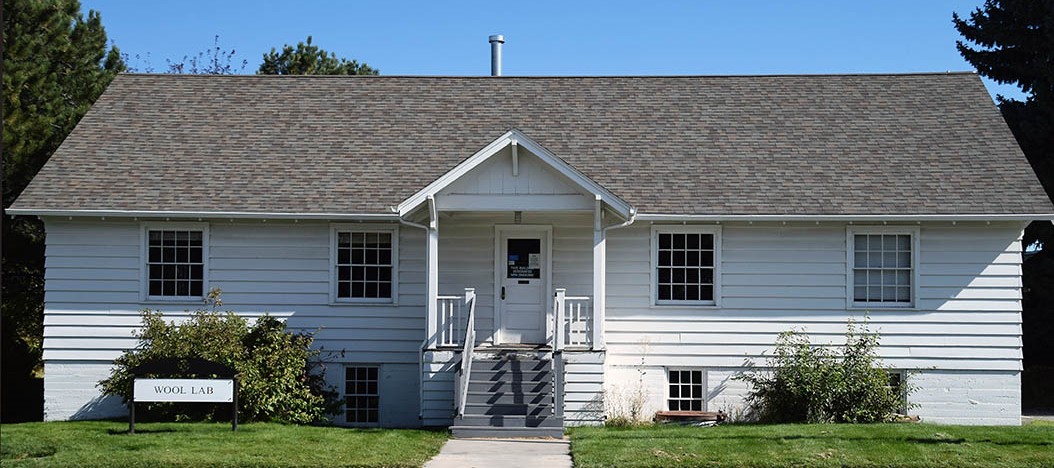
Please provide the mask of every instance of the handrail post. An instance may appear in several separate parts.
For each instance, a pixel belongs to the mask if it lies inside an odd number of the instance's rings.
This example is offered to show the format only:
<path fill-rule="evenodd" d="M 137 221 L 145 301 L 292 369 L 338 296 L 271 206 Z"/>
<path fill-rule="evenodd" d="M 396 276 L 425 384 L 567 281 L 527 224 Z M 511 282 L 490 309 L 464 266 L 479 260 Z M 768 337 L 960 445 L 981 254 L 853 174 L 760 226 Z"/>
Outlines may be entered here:
<path fill-rule="evenodd" d="M 459 383 L 457 399 L 457 416 L 464 416 L 472 364 L 475 338 L 474 321 L 476 296 L 474 288 L 465 288 L 464 304 L 468 306 L 469 308 L 461 359 L 461 373 Z"/>
<path fill-rule="evenodd" d="M 555 309 L 554 313 L 555 317 L 554 338 L 554 350 L 562 350 L 564 346 L 564 332 L 566 305 L 566 288 L 557 288 L 555 291 Z"/>

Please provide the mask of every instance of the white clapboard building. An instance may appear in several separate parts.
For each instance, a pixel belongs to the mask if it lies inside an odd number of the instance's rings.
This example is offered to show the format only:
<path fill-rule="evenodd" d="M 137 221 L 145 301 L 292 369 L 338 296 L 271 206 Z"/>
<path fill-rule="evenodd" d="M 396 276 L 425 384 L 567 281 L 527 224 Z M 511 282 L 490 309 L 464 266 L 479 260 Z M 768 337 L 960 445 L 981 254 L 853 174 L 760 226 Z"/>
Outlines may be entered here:
<path fill-rule="evenodd" d="M 46 420 L 109 417 L 126 413 L 119 400 L 101 397 L 97 382 L 107 376 L 114 358 L 133 345 L 140 309 L 156 309 L 178 319 L 212 287 L 222 288 L 225 307 L 250 316 L 267 313 L 283 317 L 294 330 L 317 331 L 317 345 L 346 352 L 329 365 L 327 377 L 346 399 L 337 423 L 370 426 L 453 426 L 458 434 L 545 435 L 569 425 L 595 423 L 642 390 L 645 410 L 743 411 L 744 383 L 732 378 L 750 358 L 762 363 L 782 330 L 804 329 L 817 344 L 843 341 L 847 320 L 869 317 L 871 329 L 881 333 L 880 357 L 891 370 L 907 372 L 915 414 L 932 423 L 1020 424 L 1022 228 L 1033 219 L 1050 219 L 1054 209 L 984 87 L 972 73 L 884 75 L 617 77 L 325 77 L 119 75 L 8 212 L 41 217 L 47 231 L 44 351 Z"/>

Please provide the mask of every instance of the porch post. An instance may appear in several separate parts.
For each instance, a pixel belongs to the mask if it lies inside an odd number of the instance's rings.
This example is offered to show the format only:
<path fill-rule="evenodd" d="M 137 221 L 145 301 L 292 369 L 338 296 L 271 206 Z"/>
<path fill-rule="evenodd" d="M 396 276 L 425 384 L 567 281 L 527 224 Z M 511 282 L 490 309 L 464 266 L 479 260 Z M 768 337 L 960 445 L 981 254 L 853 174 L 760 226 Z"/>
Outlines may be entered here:
<path fill-rule="evenodd" d="M 426 258 L 426 289 L 427 293 L 426 306 L 427 334 L 426 338 L 428 348 L 437 348 L 438 322 L 438 243 L 439 239 L 438 230 L 438 219 L 434 197 L 428 196 L 427 200 L 430 218 L 427 231 Z"/>
<path fill-rule="evenodd" d="M 592 320 L 593 324 L 592 333 L 592 349 L 605 349 L 604 336 L 604 323 L 606 299 L 606 241 L 602 218 L 602 202 L 599 195 L 595 200 L 594 214 L 593 245 L 593 289 Z"/>

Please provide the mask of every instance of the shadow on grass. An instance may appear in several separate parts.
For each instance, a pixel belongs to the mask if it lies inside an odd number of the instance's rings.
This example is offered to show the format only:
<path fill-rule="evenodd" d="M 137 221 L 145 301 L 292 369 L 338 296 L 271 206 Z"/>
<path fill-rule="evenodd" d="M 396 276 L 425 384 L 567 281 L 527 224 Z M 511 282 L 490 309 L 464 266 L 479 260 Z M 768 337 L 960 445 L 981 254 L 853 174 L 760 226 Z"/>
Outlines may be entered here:
<path fill-rule="evenodd" d="M 153 429 L 149 429 L 137 428 L 135 434 L 131 434 L 127 429 L 111 429 L 113 428 L 107 430 L 107 433 L 111 435 L 134 435 L 141 434 L 164 433 L 171 433 L 178 432 L 174 429 L 169 428 Z"/>
<path fill-rule="evenodd" d="M 910 443 L 935 445 L 940 444 L 950 444 L 981 443 L 1002 446 L 1054 446 L 1054 441 L 1048 440 L 1012 440 L 998 441 L 990 438 L 972 439 L 937 433 L 930 437 L 885 437 L 851 436 L 830 434 L 822 435 L 774 435 L 770 436 L 750 435 L 731 435 L 727 434 L 693 435 L 678 434 L 674 435 L 658 435 L 634 433 L 616 434 L 609 434 L 602 435 L 598 440 L 665 440 L 676 441 L 693 440 L 703 442 L 716 442 L 734 440 L 763 443 L 794 441 L 833 441 L 883 443 Z M 587 435 L 583 440 L 589 440 Z"/>

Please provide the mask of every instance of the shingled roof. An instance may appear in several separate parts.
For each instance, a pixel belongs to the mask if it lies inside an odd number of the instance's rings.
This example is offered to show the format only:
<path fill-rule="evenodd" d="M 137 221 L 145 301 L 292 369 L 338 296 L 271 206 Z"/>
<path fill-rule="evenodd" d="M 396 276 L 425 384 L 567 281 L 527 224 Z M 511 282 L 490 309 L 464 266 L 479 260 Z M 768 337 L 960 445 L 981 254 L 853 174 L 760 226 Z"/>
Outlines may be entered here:
<path fill-rule="evenodd" d="M 390 209 L 510 129 L 517 129 L 643 213 L 721 215 L 901 215 L 1054 213 L 1054 209 L 978 77 L 970 73 L 945 74 L 667 77 L 384 77 L 119 75 L 12 207 L 18 212 L 101 210 L 147 211 L 388 214 Z"/>

